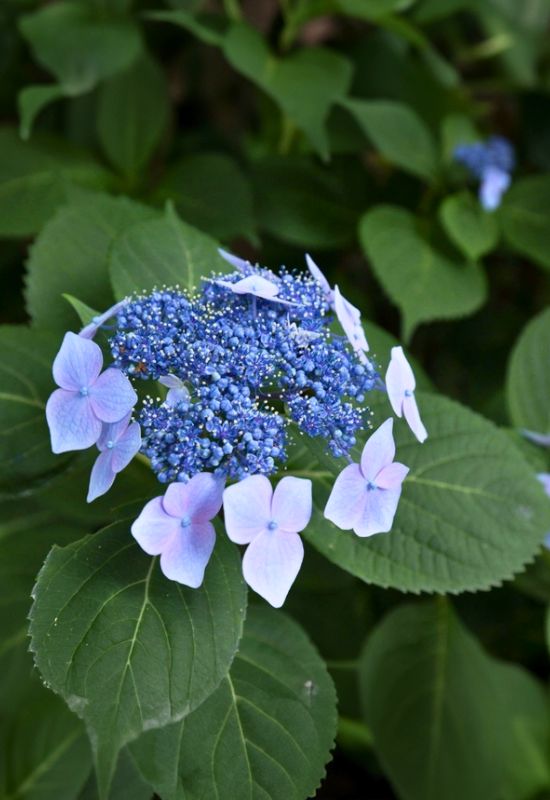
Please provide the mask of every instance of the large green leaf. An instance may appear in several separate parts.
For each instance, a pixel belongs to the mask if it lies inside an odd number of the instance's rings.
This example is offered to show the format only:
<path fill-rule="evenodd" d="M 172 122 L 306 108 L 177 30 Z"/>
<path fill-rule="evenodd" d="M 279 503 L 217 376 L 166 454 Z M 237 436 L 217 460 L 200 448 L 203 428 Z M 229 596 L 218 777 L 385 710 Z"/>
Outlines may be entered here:
<path fill-rule="evenodd" d="M 507 435 L 485 419 L 454 402 L 436 395 L 419 394 L 419 406 L 430 437 L 420 446 L 403 421 L 395 424 L 397 459 L 410 467 L 391 532 L 361 539 L 351 531 L 342 531 L 324 518 L 322 514 L 331 486 L 345 464 L 325 454 L 322 443 L 302 438 L 319 460 L 319 472 L 314 472 L 314 517 L 304 532 L 305 537 L 330 560 L 369 583 L 411 592 L 460 592 L 487 589 L 510 578 L 532 560 L 550 526 L 550 504 L 532 469 L 524 460 Z M 390 415 L 389 402 L 384 398 L 369 400 L 377 425 Z M 357 462 L 360 450 L 359 445 L 353 455 Z"/>
<path fill-rule="evenodd" d="M 509 363 L 506 387 L 509 412 L 513 424 L 517 427 L 544 434 L 550 434 L 550 363 L 548 357 L 548 350 L 550 342 L 550 309 L 547 309 L 531 320 L 522 332 L 512 352 Z"/>
<path fill-rule="evenodd" d="M 428 128 L 412 108 L 403 103 L 389 100 L 355 100 L 347 99 L 342 104 L 355 118 L 374 145 L 389 162 L 425 179 L 433 179 L 437 170 L 437 152 L 434 140 Z"/>
<path fill-rule="evenodd" d="M 250 26 L 241 23 L 232 26 L 223 41 L 223 51 L 231 65 L 271 96 L 295 125 L 306 134 L 317 151 L 324 157 L 328 158 L 328 140 L 325 127 L 329 112 L 334 103 L 345 96 L 349 88 L 352 75 L 352 65 L 344 56 L 324 48 L 305 48 L 283 59 L 276 58 L 269 50 L 261 34 Z"/>
<path fill-rule="evenodd" d="M 131 18 L 101 14 L 88 3 L 63 0 L 53 4 L 49 4 L 38 10 L 21 18 L 20 27 L 22 34 L 31 47 L 36 60 L 54 75 L 67 94 L 76 95 L 91 89 L 102 79 L 114 74 L 131 64 L 139 55 L 141 48 L 141 40 L 139 28 Z"/>
<path fill-rule="evenodd" d="M 58 331 L 62 331 L 75 326 L 76 316 L 63 297 L 64 293 L 72 294 L 87 304 L 100 310 L 108 308 L 114 300 L 109 280 L 107 256 L 114 237 L 132 224 L 152 217 L 155 213 L 152 209 L 125 198 L 115 198 L 104 194 L 72 192 L 70 205 L 59 210 L 41 232 L 31 249 L 27 265 L 26 294 L 27 306 L 35 324 Z"/>
<path fill-rule="evenodd" d="M 439 215 L 444 228 L 452 241 L 464 254 L 468 258 L 474 261 L 492 250 L 498 242 L 499 232 L 497 224 L 493 215 L 484 211 L 477 199 L 468 192 L 464 192 L 448 196 L 440 206 Z"/>
<path fill-rule="evenodd" d="M 51 374 L 53 360 L 59 346 L 58 338 L 42 330 L 35 330 L 22 326 L 0 326 L 0 344 L 2 351 L 0 368 L 0 488 L 22 490 L 24 482 L 38 479 L 59 468 L 66 459 L 52 455 L 45 415 L 45 403 L 54 386 Z"/>
<path fill-rule="evenodd" d="M 436 249 L 418 232 L 416 218 L 406 210 L 391 206 L 379 206 L 366 213 L 360 223 L 359 233 L 362 246 L 378 279 L 390 298 L 400 309 L 402 314 L 404 338 L 408 340 L 418 325 L 423 322 L 461 317 L 476 311 L 485 300 L 487 289 L 486 277 L 482 269 L 476 263 L 459 263 Z"/>
<path fill-rule="evenodd" d="M 228 800 L 252 800 L 258 798 L 277 800 L 301 800 L 314 794 L 323 776 L 336 731 L 336 698 L 332 682 L 321 659 L 301 629 L 281 612 L 253 607 L 249 612 L 239 650 L 230 672 L 215 693 L 181 723 L 145 735 L 130 748 L 142 772 L 164 800 L 195 800 L 199 798 L 222 797 Z"/>
<path fill-rule="evenodd" d="M 400 344 L 398 339 L 379 326 L 367 319 L 363 325 L 370 349 L 369 355 L 382 378 L 384 378 L 391 356 L 391 348 Z M 407 356 L 414 370 L 416 380 L 417 388 L 424 391 L 432 391 L 433 385 L 420 363 L 412 356 L 409 353 Z"/>
<path fill-rule="evenodd" d="M 533 678 L 521 668 L 490 658 L 457 619 L 448 603 L 442 599 L 428 605 L 403 606 L 392 612 L 368 639 L 360 664 L 360 680 L 365 718 L 373 734 L 375 748 L 386 771 L 403 800 L 490 800 L 528 798 L 548 786 L 549 774 L 545 751 L 548 725 L 545 693 Z"/>
<path fill-rule="evenodd" d="M 128 520 L 113 525 L 64 548 L 52 549 L 37 580 L 30 618 L 31 648 L 43 678 L 85 722 L 92 740 L 101 798 L 106 797 L 120 748 L 146 731 L 183 718 L 209 696 L 227 673 L 241 637 L 246 598 L 237 551 L 223 536 L 218 542 L 201 589 L 189 589 L 163 577 L 156 560 L 146 556 L 131 537 Z"/>
<path fill-rule="evenodd" d="M 30 144 L 23 143 L 12 128 L 1 128 L 0 133 L 0 236 L 11 237 L 29 236 L 36 233 L 66 199 L 66 186 L 68 182 L 98 188 L 108 183 L 110 177 L 89 155 L 73 148 L 66 142 L 62 143 L 53 139 L 40 139 Z"/>
<path fill-rule="evenodd" d="M 229 270 L 227 262 L 219 255 L 216 242 L 207 235 L 180 220 L 172 208 L 168 207 L 163 217 L 133 226 L 116 239 L 110 252 L 110 270 L 112 283 L 116 296 L 121 298 L 132 292 L 144 292 L 163 286 L 179 286 L 191 290 L 198 285 L 202 277 L 208 277 L 212 271 L 225 272 Z"/>
<path fill-rule="evenodd" d="M 103 84 L 99 93 L 97 125 L 100 141 L 106 154 L 114 165 L 127 174 L 133 175 L 146 163 L 159 142 L 167 123 L 169 110 L 167 82 L 161 69 L 151 57 L 144 56 L 127 69 L 112 77 Z"/>
<path fill-rule="evenodd" d="M 158 193 L 162 199 L 172 199 L 178 211 L 185 221 L 218 238 L 227 240 L 237 236 L 253 237 L 255 226 L 252 191 L 248 180 L 235 160 L 221 153 L 198 153 L 184 157 L 173 165 L 159 187 Z"/>
<path fill-rule="evenodd" d="M 520 253 L 525 255 L 544 268 L 550 269 L 550 228 L 549 221 L 550 195 L 550 175 L 539 175 L 518 180 L 504 196 L 500 212 L 503 232 L 510 245 Z"/>

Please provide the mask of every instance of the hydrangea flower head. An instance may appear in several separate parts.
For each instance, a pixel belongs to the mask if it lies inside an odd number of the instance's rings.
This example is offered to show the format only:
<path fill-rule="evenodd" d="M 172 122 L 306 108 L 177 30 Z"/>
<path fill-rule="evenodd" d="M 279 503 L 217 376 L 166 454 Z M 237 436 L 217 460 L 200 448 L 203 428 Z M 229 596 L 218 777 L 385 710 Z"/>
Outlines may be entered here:
<path fill-rule="evenodd" d="M 454 153 L 455 160 L 463 164 L 480 183 L 479 194 L 480 203 L 485 210 L 493 211 L 500 205 L 502 196 L 511 183 L 511 174 L 515 166 L 515 157 L 513 148 L 509 141 L 499 136 L 493 136 L 485 142 L 478 142 L 456 146 Z"/>
<path fill-rule="evenodd" d="M 335 482 L 324 511 L 325 517 L 344 530 L 352 529 L 359 537 L 366 537 L 379 533 L 387 532 L 391 529 L 401 492 L 401 486 L 409 470 L 402 463 L 394 462 L 395 452 L 395 445 L 393 437 L 393 419 L 388 419 L 370 436 L 364 447 L 359 464 L 352 463 L 342 471 Z"/>
<path fill-rule="evenodd" d="M 54 361 L 53 368 L 54 379 L 59 387 L 49 398 L 46 408 L 46 414 L 51 436 L 52 449 L 54 453 L 85 449 L 96 443 L 101 433 L 103 423 L 118 422 L 131 410 L 137 400 L 137 396 L 128 379 L 120 370 L 111 368 L 102 372 L 103 356 L 100 347 L 93 341 L 69 332 L 65 335 L 61 348 Z"/>
<path fill-rule="evenodd" d="M 303 545 L 298 533 L 306 527 L 312 515 L 312 493 L 311 480 L 293 477 L 284 477 L 273 491 L 269 480 L 264 475 L 255 475 L 225 489 L 223 501 L 225 524 L 229 538 L 236 543 L 248 545 L 243 560 L 243 574 L 246 581 L 253 589 L 275 607 L 281 607 L 302 565 L 304 553 Z"/>

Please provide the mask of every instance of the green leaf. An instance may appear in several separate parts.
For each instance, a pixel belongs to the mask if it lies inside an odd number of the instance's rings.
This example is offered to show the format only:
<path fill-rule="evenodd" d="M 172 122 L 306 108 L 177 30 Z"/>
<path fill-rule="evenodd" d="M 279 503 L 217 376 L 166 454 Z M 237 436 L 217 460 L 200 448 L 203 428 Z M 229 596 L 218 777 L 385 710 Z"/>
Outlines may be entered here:
<path fill-rule="evenodd" d="M 503 233 L 512 248 L 531 259 L 540 266 L 550 270 L 550 227 L 548 223 L 548 209 L 550 205 L 550 175 L 538 175 L 516 181 L 504 196 L 500 214 Z"/>
<path fill-rule="evenodd" d="M 129 229 L 115 240 L 110 255 L 110 267 L 112 284 L 117 298 L 122 298 L 132 292 L 145 292 L 164 285 L 179 286 L 191 290 L 198 285 L 203 276 L 208 276 L 212 271 L 227 272 L 231 269 L 218 253 L 217 244 L 213 239 L 180 220 L 169 206 L 163 217 L 138 224 Z"/>
<path fill-rule="evenodd" d="M 185 221 L 214 236 L 223 240 L 229 240 L 237 236 L 254 237 L 255 225 L 252 190 L 248 180 L 234 159 L 219 153 L 200 153 L 187 156 L 173 165 L 159 187 L 158 194 L 162 200 L 172 199 L 179 213 Z"/>
<path fill-rule="evenodd" d="M 83 193 L 72 197 L 70 206 L 60 209 L 39 235 L 31 249 L 27 265 L 26 293 L 27 307 L 34 324 L 58 331 L 74 326 L 74 314 L 63 298 L 64 293 L 73 294 L 88 305 L 103 311 L 114 302 L 108 274 L 108 254 L 110 246 L 116 235 L 134 223 L 153 217 L 156 212 L 145 206 L 125 198 L 116 198 L 101 194 Z"/>
<path fill-rule="evenodd" d="M 35 119 L 43 109 L 55 101 L 63 98 L 65 94 L 62 88 L 56 84 L 50 85 L 42 85 L 25 87 L 18 95 L 18 107 L 21 119 L 20 124 L 20 135 L 26 141 L 30 136 Z"/>
<path fill-rule="evenodd" d="M 31 647 L 43 679 L 85 721 L 92 742 L 101 798 L 106 797 L 120 749 L 145 731 L 183 718 L 208 697 L 227 673 L 242 632 L 246 598 L 237 550 L 224 537 L 220 537 L 201 589 L 189 589 L 163 577 L 156 560 L 146 556 L 131 537 L 128 521 L 118 523 L 62 549 L 52 549 L 35 585 L 30 629 Z"/>
<path fill-rule="evenodd" d="M 83 327 L 91 323 L 96 316 L 98 316 L 98 311 L 92 308 L 78 299 L 71 295 L 63 292 L 63 297 L 75 311 Z"/>
<path fill-rule="evenodd" d="M 517 427 L 544 434 L 550 434 L 550 364 L 548 360 L 548 347 L 550 340 L 550 309 L 547 309 L 531 320 L 524 329 L 515 345 L 510 358 L 508 369 L 506 387 L 508 407 L 512 423 Z"/>
<path fill-rule="evenodd" d="M 485 301 L 487 290 L 486 276 L 478 264 L 470 263 L 459 263 L 433 248 L 427 240 L 422 237 L 417 228 L 417 220 L 409 211 L 393 206 L 379 206 L 365 214 L 360 223 L 359 234 L 364 251 L 370 261 L 375 274 L 390 298 L 402 311 L 404 338 L 409 340 L 417 326 L 423 322 L 461 317 L 475 312 Z"/>
<path fill-rule="evenodd" d="M 545 749 L 548 724 L 545 692 L 524 669 L 490 658 L 461 624 L 446 601 L 442 599 L 429 605 L 402 606 L 388 615 L 368 640 L 360 662 L 360 680 L 365 718 L 374 736 L 375 749 L 399 796 L 407 800 L 485 800 L 498 797 L 514 799 L 530 797 L 549 784 Z"/>
<path fill-rule="evenodd" d="M 5 800 L 76 800 L 91 768 L 91 757 L 89 745 L 81 721 L 65 707 L 61 701 L 38 686 L 26 700 L 17 717 L 4 717 L 0 722 L 0 797 Z"/>
<path fill-rule="evenodd" d="M 126 748 L 121 752 L 109 795 L 110 800 L 151 800 L 153 793 L 153 788 L 144 782 Z M 83 790 L 77 800 L 98 800 L 97 784 L 93 771 Z"/>
<path fill-rule="evenodd" d="M 39 479 L 62 466 L 67 459 L 52 454 L 45 414 L 45 403 L 54 386 L 51 374 L 53 360 L 59 347 L 58 338 L 42 330 L 33 330 L 23 326 L 7 326 L 0 326 L 0 344 L 2 351 L 2 358 L 0 362 L 0 465 L 0 489 L 20 490 L 25 482 Z"/>
<path fill-rule="evenodd" d="M 525 461 L 506 433 L 500 431 L 491 423 L 457 403 L 437 395 L 419 394 L 419 404 L 422 417 L 429 433 L 428 439 L 420 446 L 402 420 L 395 425 L 397 459 L 410 467 L 391 532 L 361 539 L 351 531 L 342 531 L 322 516 L 333 481 L 346 464 L 324 453 L 323 445 L 305 437 L 301 440 L 317 458 L 321 469 L 314 484 L 314 517 L 303 535 L 329 559 L 366 582 L 403 591 L 455 593 L 488 589 L 510 578 L 534 558 L 550 526 L 550 504 L 532 469 Z M 378 424 L 391 415 L 387 398 L 368 400 Z M 355 448 L 354 461 L 359 460 L 362 443 Z"/>
<path fill-rule="evenodd" d="M 332 174 L 312 163 L 301 159 L 272 157 L 256 164 L 254 175 L 257 203 L 257 213 L 260 226 L 266 232 L 281 240 L 302 248 L 322 249 L 345 246 L 354 240 L 357 217 L 357 212 L 350 204 L 346 189 Z"/>
<path fill-rule="evenodd" d="M 375 147 L 388 161 L 421 178 L 431 180 L 435 177 L 438 167 L 436 146 L 430 131 L 413 109 L 404 103 L 387 100 L 359 100 L 347 99 L 341 103 L 355 118 Z"/>
<path fill-rule="evenodd" d="M 336 731 L 336 698 L 332 682 L 321 659 L 300 627 L 281 612 L 254 607 L 249 610 L 242 641 L 229 674 L 214 694 L 180 724 L 147 734 L 130 747 L 141 771 L 165 800 L 180 800 L 203 797 L 221 797 L 242 800 L 264 797 L 274 800 L 301 800 L 314 795 L 323 776 Z"/>
<path fill-rule="evenodd" d="M 441 204 L 439 214 L 442 224 L 453 243 L 463 252 L 466 257 L 474 261 L 491 251 L 498 242 L 499 232 L 494 215 L 484 211 L 478 200 L 466 191 L 447 197 Z"/>
<path fill-rule="evenodd" d="M 223 51 L 230 64 L 273 98 L 292 122 L 307 135 L 313 146 L 323 158 L 328 158 L 329 150 L 326 123 L 329 112 L 334 103 L 344 98 L 350 86 L 352 74 L 352 65 L 345 57 L 333 51 L 319 47 L 302 49 L 284 59 L 278 59 L 270 52 L 261 34 L 242 22 L 231 27 L 223 42 Z"/>
<path fill-rule="evenodd" d="M 455 148 L 460 145 L 475 143 L 481 140 L 482 136 L 475 127 L 473 122 L 470 117 L 460 114 L 450 114 L 444 118 L 441 127 L 441 134 L 443 154 L 444 159 L 449 162 L 453 162 Z"/>
<path fill-rule="evenodd" d="M 24 144 L 13 129 L 3 127 L 0 131 L 0 236 L 11 237 L 25 237 L 35 234 L 52 215 L 58 206 L 65 202 L 67 197 L 66 184 L 71 182 L 80 185 L 99 188 L 108 184 L 110 176 L 89 155 L 73 148 L 68 143 L 45 138 L 37 139 L 31 144 Z"/>
<path fill-rule="evenodd" d="M 387 370 L 391 356 L 391 348 L 400 345 L 400 341 L 382 328 L 369 320 L 365 320 L 363 325 L 370 349 L 369 356 L 374 362 L 379 373 L 383 378 Z M 424 391 L 433 391 L 433 384 L 418 361 L 408 353 L 407 358 L 413 368 L 416 380 L 417 389 Z"/>
<path fill-rule="evenodd" d="M 130 67 L 105 81 L 99 91 L 97 124 L 99 137 L 102 147 L 113 165 L 129 175 L 135 175 L 148 160 L 158 145 L 168 120 L 169 106 L 167 84 L 162 70 L 151 57 L 145 55 Z"/>
<path fill-rule="evenodd" d="M 391 14 L 404 11 L 414 4 L 415 0 L 335 0 L 335 6 L 341 13 L 352 16 L 374 21 Z"/>
<path fill-rule="evenodd" d="M 111 18 L 86 3 L 67 0 L 48 5 L 20 19 L 21 33 L 30 46 L 37 61 L 56 77 L 64 93 L 74 96 L 90 90 L 101 80 L 122 70 L 131 64 L 139 55 L 142 47 L 139 29 L 132 19 L 118 16 Z"/>
<path fill-rule="evenodd" d="M 184 9 L 178 9 L 173 11 L 154 11 L 146 12 L 146 18 L 162 22 L 167 22 L 183 28 L 191 33 L 201 41 L 207 44 L 221 46 L 227 29 L 227 19 L 219 15 L 211 14 L 196 14 Z M 170 4 L 175 5 L 174 1 Z"/>

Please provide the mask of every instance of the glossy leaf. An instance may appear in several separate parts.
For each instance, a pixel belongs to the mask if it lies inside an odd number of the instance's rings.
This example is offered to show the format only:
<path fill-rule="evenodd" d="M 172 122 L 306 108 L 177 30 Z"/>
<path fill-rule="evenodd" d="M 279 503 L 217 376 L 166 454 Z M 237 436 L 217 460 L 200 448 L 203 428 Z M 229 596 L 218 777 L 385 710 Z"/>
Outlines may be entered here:
<path fill-rule="evenodd" d="M 550 364 L 548 358 L 548 345 L 550 341 L 550 310 L 547 309 L 532 319 L 524 329 L 514 347 L 509 362 L 506 387 L 508 407 L 512 423 L 517 427 L 544 434 L 550 434 Z"/>
<path fill-rule="evenodd" d="M 246 599 L 237 552 L 225 538 L 219 540 L 201 588 L 193 591 L 163 577 L 156 560 L 145 555 L 131 537 L 128 521 L 118 523 L 62 549 L 54 547 L 38 577 L 31 614 L 31 648 L 42 677 L 86 723 L 94 751 L 101 798 L 106 797 L 120 749 L 143 732 L 183 718 L 209 696 L 228 671 L 241 635 Z"/>
<path fill-rule="evenodd" d="M 418 325 L 423 322 L 461 317 L 476 311 L 485 300 L 487 289 L 485 274 L 478 264 L 457 262 L 435 249 L 418 231 L 416 218 L 409 212 L 395 206 L 377 206 L 361 219 L 359 233 L 362 246 L 379 281 L 390 298 L 402 311 L 404 338 L 408 341 Z"/>
<path fill-rule="evenodd" d="M 336 699 L 333 686 L 324 664 L 302 630 L 281 612 L 254 607 L 248 613 L 243 638 L 230 672 L 215 693 L 181 723 L 145 735 L 132 746 L 132 752 L 142 772 L 165 800 L 188 800 L 201 797 L 224 797 L 244 800 L 261 797 L 277 800 L 301 800 L 314 794 L 323 776 L 336 731 Z"/>
<path fill-rule="evenodd" d="M 499 231 L 494 215 L 483 210 L 478 200 L 468 193 L 464 192 L 447 197 L 440 206 L 439 213 L 441 221 L 450 239 L 464 254 L 468 258 L 474 261 L 491 251 L 498 243 Z"/>
<path fill-rule="evenodd" d="M 504 196 L 501 212 L 502 227 L 504 235 L 512 248 L 531 259 L 544 268 L 550 269 L 550 230 L 547 211 L 550 203 L 550 175 L 539 175 L 517 180 Z"/>
<path fill-rule="evenodd" d="M 314 472 L 314 517 L 303 535 L 330 560 L 367 582 L 404 591 L 457 593 L 491 588 L 510 578 L 534 558 L 550 526 L 550 504 L 533 471 L 507 436 L 491 423 L 457 403 L 439 396 L 419 393 L 418 399 L 421 414 L 430 436 L 420 447 L 403 421 L 394 426 L 398 460 L 410 467 L 391 532 L 361 539 L 352 532 L 339 529 L 323 517 L 322 512 L 335 479 L 346 463 L 326 455 L 322 444 L 305 438 L 301 440 L 319 460 L 319 472 Z M 368 399 L 377 425 L 391 415 L 391 411 L 386 397 Z M 353 457 L 359 461 L 359 445 Z"/>

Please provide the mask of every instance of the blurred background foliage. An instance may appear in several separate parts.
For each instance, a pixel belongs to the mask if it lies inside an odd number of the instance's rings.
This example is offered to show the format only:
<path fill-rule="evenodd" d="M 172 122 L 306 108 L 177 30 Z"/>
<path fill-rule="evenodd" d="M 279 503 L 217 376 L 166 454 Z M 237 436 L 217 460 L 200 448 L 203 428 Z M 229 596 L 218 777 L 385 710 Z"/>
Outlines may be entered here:
<path fill-rule="evenodd" d="M 548 411 L 525 404 L 511 354 L 514 347 L 530 349 L 530 326 L 537 325 L 538 358 L 548 361 L 550 319 L 543 312 L 550 298 L 550 0 L 194 0 L 59 0 L 4 0 L 0 5 L 0 322 L 32 324 L 41 334 L 1 327 L 0 338 L 8 354 L 0 368 L 8 382 L 11 359 L 38 360 L 32 373 L 38 397 L 49 392 L 49 365 L 61 332 L 79 321 L 61 293 L 73 294 L 95 309 L 112 300 L 106 266 L 113 237 L 132 223 L 153 217 L 170 200 L 182 218 L 245 257 L 272 266 L 302 266 L 307 251 L 374 325 L 407 342 L 427 377 L 421 380 L 501 424 L 550 432 Z M 357 660 L 366 633 L 404 596 L 365 585 L 311 553 L 288 608 L 301 621 L 329 661 L 338 687 L 342 719 L 338 750 L 319 798 L 415 798 L 426 800 L 406 769 L 406 753 L 384 757 L 384 772 L 372 749 L 371 733 L 359 719 Z M 513 661 L 545 681 L 548 659 L 543 636 L 545 607 L 550 598 L 550 558 L 544 553 L 524 576 L 490 594 L 460 596 L 453 605 L 479 642 L 474 642 L 456 620 L 448 624 L 459 661 L 465 647 L 472 649 L 469 668 L 457 672 L 456 681 L 479 681 L 480 705 L 496 678 L 488 674 L 489 655 Z M 496 214 L 481 212 L 472 180 L 452 159 L 453 147 L 497 133 L 510 139 L 517 151 L 513 184 Z M 109 515 L 100 501 L 91 513 L 51 477 L 24 505 L 29 517 L 57 527 L 55 542 L 62 544 Z M 4 742 L 33 738 L 37 752 L 49 746 L 32 732 L 55 719 L 66 734 L 67 752 L 84 747 L 78 723 L 52 698 L 41 700 L 32 726 L 24 718 L 4 731 Z M 5 642 L 0 647 L 0 665 L 9 663 L 0 692 L 5 717 L 17 701 L 18 657 L 25 665 L 24 636 L 0 604 Z M 550 770 L 544 733 L 528 774 L 508 781 L 509 793 L 484 795 L 495 800 L 549 797 Z M 435 606 L 399 609 L 384 625 L 418 631 L 415 647 L 430 647 L 422 639 L 436 615 L 453 614 Z M 94 797 L 77 755 L 71 771 L 59 775 L 59 797 Z M 379 629 L 361 679 L 361 692 L 377 679 L 378 659 L 408 655 L 385 652 L 384 630 Z M 548 471 L 547 454 L 511 435 L 537 471 Z M 52 539 L 14 589 L 24 610 L 31 581 Z M 4 501 L 6 542 L 25 527 L 12 514 L 20 499 Z M 451 772 L 456 786 L 435 798 L 481 796 Z M 29 455 L 39 477 L 55 467 L 47 450 Z M 134 797 L 147 796 L 126 760 L 120 767 Z M 20 476 L 10 460 L 1 475 L 6 498 Z M 139 464 L 124 478 L 150 492 L 151 481 Z M 85 470 L 80 460 L 71 472 L 76 486 Z M 60 508 L 73 533 L 59 533 Z M 43 793 L 10 795 L 7 790 L 0 797 L 51 797 Z M 376 334 L 382 352 L 390 338 Z M 38 699 L 26 694 L 26 713 Z M 495 736 L 497 716 L 485 736 Z M 533 705 L 546 703 L 542 690 Z"/>

